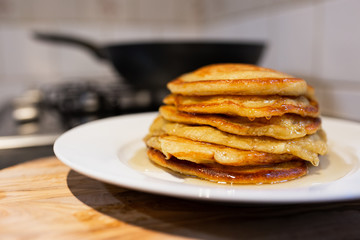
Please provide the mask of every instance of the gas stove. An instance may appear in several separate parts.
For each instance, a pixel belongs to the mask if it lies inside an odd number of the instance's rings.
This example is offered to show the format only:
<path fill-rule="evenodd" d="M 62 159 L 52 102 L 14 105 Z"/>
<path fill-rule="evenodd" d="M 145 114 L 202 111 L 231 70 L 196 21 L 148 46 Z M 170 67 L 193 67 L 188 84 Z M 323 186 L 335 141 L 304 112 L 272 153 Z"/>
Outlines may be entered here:
<path fill-rule="evenodd" d="M 30 89 L 14 99 L 8 104 L 3 107 L 1 115 L 0 136 L 14 135 L 41 134 L 52 133 L 58 131 L 64 131 L 89 121 L 107 117 L 133 113 L 143 112 L 156 111 L 161 104 L 163 99 L 169 92 L 164 89 L 152 89 L 147 87 L 133 86 L 116 82 L 104 83 L 93 81 L 78 81 L 76 82 L 70 82 L 53 85 L 46 85 L 36 89 Z M 32 128 L 26 126 L 33 126 Z"/>
<path fill-rule="evenodd" d="M 95 120 L 108 117 L 134 113 L 156 111 L 162 103 L 162 99 L 169 93 L 166 89 L 154 89 L 144 86 L 133 86 L 119 82 L 84 80 L 82 81 L 73 81 L 57 84 L 50 84 L 44 85 L 38 88 L 30 89 L 14 99 L 12 99 L 0 109 L 0 168 L 8 166 L 9 162 L 14 163 L 14 157 L 18 163 L 20 158 L 20 152 L 25 152 L 23 158 L 28 158 L 30 153 L 30 148 L 37 148 L 32 153 L 38 153 L 42 156 L 52 154 L 52 144 L 59 135 L 65 131 L 84 123 Z"/>

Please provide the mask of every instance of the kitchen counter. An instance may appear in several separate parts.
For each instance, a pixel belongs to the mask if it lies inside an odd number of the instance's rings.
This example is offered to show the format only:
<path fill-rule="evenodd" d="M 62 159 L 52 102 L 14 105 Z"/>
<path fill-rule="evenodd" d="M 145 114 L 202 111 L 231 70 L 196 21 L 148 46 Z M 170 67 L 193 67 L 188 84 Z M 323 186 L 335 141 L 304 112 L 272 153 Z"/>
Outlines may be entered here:
<path fill-rule="evenodd" d="M 357 239 L 360 234 L 358 224 L 360 220 L 360 201 L 329 203 L 282 205 L 272 205 L 228 204 L 204 202 L 179 199 L 135 191 L 103 183 L 80 174 L 63 165 L 55 156 L 31 161 L 0 170 L 0 235 L 2 239 L 187 239 L 191 238 L 204 239 L 351 239 Z"/>

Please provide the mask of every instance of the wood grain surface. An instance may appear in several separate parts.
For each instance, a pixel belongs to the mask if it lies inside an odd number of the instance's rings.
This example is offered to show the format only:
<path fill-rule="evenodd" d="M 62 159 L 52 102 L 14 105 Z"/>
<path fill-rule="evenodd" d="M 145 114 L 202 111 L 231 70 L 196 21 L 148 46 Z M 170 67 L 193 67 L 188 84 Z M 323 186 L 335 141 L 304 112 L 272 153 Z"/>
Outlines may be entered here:
<path fill-rule="evenodd" d="M 185 200 L 139 192 L 103 183 L 92 179 L 71 170 L 54 157 L 32 161 L 12 167 L 0 170 L 0 239 L 275 239 L 359 239 L 360 235 L 360 201 L 321 204 L 287 205 L 255 205 L 235 204 L 231 205 Z"/>

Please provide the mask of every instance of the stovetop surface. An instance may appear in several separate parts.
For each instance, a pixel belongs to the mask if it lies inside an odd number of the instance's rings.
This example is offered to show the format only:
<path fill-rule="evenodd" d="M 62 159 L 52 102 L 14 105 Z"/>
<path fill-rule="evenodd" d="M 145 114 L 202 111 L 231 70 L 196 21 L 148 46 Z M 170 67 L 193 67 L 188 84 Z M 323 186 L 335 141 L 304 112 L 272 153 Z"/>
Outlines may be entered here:
<path fill-rule="evenodd" d="M 32 89 L 0 106 L 0 140 L 10 136 L 18 136 L 16 137 L 39 135 L 59 135 L 67 130 L 87 122 L 107 117 L 140 112 L 156 111 L 161 104 L 162 99 L 169 93 L 163 89 L 152 89 L 137 87 L 136 88 L 126 85 L 115 83 L 105 85 L 97 82 L 86 82 L 60 84 L 40 89 Z M 53 155 L 52 144 L 42 146 L 24 147 L 5 149 L 0 146 L 0 169 L 6 167 L 35 158 L 49 156 Z"/>

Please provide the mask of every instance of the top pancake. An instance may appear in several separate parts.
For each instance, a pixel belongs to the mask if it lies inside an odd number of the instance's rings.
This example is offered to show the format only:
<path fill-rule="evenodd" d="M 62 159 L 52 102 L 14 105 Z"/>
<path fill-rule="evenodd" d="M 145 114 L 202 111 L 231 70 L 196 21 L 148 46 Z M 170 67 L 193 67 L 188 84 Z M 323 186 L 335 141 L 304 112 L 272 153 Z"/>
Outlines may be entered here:
<path fill-rule="evenodd" d="M 185 74 L 174 80 L 167 85 L 171 92 L 176 94 L 198 96 L 220 95 L 224 94 L 229 95 L 272 95 L 295 96 L 306 95 L 308 91 L 308 87 L 305 80 L 283 73 L 270 69 L 247 64 L 215 64 L 203 67 L 193 72 Z"/>

